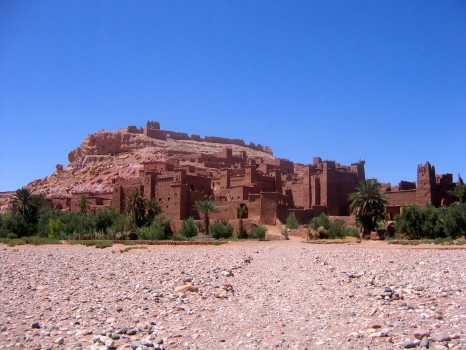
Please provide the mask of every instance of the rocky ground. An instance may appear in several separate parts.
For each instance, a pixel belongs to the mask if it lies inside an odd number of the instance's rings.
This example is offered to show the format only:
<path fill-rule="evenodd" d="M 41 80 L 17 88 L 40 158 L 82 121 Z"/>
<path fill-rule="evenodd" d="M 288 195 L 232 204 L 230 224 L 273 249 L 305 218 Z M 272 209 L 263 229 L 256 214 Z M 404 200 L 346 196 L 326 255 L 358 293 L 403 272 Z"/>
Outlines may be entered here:
<path fill-rule="evenodd" d="M 424 249 L 388 246 L 384 243 L 363 243 L 359 245 L 312 245 L 295 238 L 289 241 L 252 242 L 200 247 L 156 246 L 121 253 L 122 245 L 101 250 L 89 247 L 64 246 L 0 248 L 0 348 L 7 349 L 252 349 L 396 349 L 427 346 L 431 349 L 466 349 L 466 343 L 466 273 L 464 268 L 466 249 Z"/>

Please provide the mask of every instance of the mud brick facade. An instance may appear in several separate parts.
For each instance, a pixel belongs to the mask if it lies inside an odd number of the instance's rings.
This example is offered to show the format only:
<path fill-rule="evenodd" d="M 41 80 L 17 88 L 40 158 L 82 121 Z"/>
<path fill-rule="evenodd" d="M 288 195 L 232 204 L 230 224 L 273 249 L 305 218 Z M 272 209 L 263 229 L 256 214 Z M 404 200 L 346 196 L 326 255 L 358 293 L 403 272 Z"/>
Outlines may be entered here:
<path fill-rule="evenodd" d="M 204 137 L 161 129 L 158 122 L 149 120 L 144 128 L 129 126 L 126 132 L 130 134 L 142 134 L 150 138 L 162 140 L 177 140 L 193 142 L 207 142 L 225 145 L 221 151 L 206 153 L 193 151 L 189 152 L 167 153 L 167 160 L 142 163 L 139 172 L 132 178 L 114 178 L 112 182 L 113 192 L 101 194 L 85 193 L 74 193 L 71 198 L 52 198 L 52 206 L 56 209 L 79 211 L 79 199 L 84 195 L 88 200 L 90 210 L 95 212 L 111 205 L 119 212 L 125 211 L 125 201 L 130 193 L 137 191 L 147 199 L 156 199 L 162 207 L 163 213 L 173 220 L 182 220 L 189 217 L 200 218 L 199 213 L 194 210 L 194 203 L 199 200 L 213 200 L 221 210 L 211 218 L 233 220 L 238 219 L 237 211 L 238 205 L 247 206 L 246 218 L 266 224 L 274 225 L 279 219 L 282 223 L 290 213 L 294 213 L 301 223 L 308 223 L 312 217 L 325 213 L 331 216 L 342 217 L 350 215 L 348 197 L 365 178 L 365 161 L 359 161 L 347 166 L 317 157 L 313 158 L 312 164 L 296 164 L 289 160 L 257 155 L 249 156 L 245 150 L 233 151 L 233 147 L 241 146 L 273 155 L 269 147 L 251 143 L 247 145 L 243 140 L 208 136 Z M 451 204 L 454 199 L 448 193 L 455 185 L 451 174 L 436 175 L 434 167 L 427 163 L 417 167 L 417 183 L 402 180 L 398 186 L 383 184 L 382 191 L 389 201 L 386 207 L 387 217 L 393 219 L 405 204 L 431 205 L 438 206 Z M 103 154 L 120 153 L 121 136 L 106 135 L 102 138 L 90 138 L 90 144 Z"/>
<path fill-rule="evenodd" d="M 398 186 L 393 186 L 389 183 L 383 185 L 382 192 L 386 195 L 388 202 L 386 206 L 387 217 L 392 220 L 400 213 L 402 205 L 415 204 L 421 207 L 428 205 L 432 205 L 436 207 L 447 206 L 454 202 L 455 198 L 449 194 L 450 190 L 454 189 L 455 185 L 452 174 L 436 174 L 434 165 L 433 167 L 429 162 L 418 165 L 417 172 L 417 183 L 405 181 L 401 181 Z"/>

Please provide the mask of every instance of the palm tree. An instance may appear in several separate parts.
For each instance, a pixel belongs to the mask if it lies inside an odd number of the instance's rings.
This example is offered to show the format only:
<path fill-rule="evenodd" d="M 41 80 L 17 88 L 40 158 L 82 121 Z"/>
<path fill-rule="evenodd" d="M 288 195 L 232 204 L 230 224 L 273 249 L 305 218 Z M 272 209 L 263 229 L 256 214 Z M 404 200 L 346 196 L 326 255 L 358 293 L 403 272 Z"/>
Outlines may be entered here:
<path fill-rule="evenodd" d="M 457 184 L 453 190 L 447 192 L 457 198 L 460 203 L 466 203 L 466 185 L 463 183 L 461 182 Z"/>
<path fill-rule="evenodd" d="M 153 221 L 156 216 L 162 213 L 162 208 L 158 201 L 153 198 L 151 198 L 147 200 L 146 199 L 145 204 L 147 213 L 146 218 L 148 222 L 148 226 Z"/>
<path fill-rule="evenodd" d="M 387 201 L 386 197 L 380 192 L 381 185 L 376 179 L 370 179 L 357 185 L 356 192 L 350 194 L 348 197 L 350 201 L 350 210 L 356 214 L 357 220 L 363 231 L 363 237 L 371 235 L 370 234 L 376 227 L 378 222 L 385 220 L 385 205 Z"/>
<path fill-rule="evenodd" d="M 217 206 L 214 201 L 208 200 L 204 200 L 200 201 L 196 201 L 194 205 L 194 208 L 204 215 L 204 229 L 206 234 L 209 234 L 209 227 L 210 217 L 209 217 L 211 213 L 219 212 L 220 210 Z"/>
<path fill-rule="evenodd" d="M 126 198 L 126 211 L 132 223 L 137 226 L 141 226 L 144 222 L 145 218 L 145 209 L 146 211 L 145 201 L 143 197 L 139 191 L 134 191 L 129 194 Z"/>
<path fill-rule="evenodd" d="M 36 222 L 38 218 L 39 210 L 45 205 L 46 201 L 45 196 L 41 195 L 34 195 L 30 189 L 26 188 L 21 188 L 16 191 L 13 197 L 11 202 L 12 212 L 21 214 L 25 221 L 29 223 Z"/>
<path fill-rule="evenodd" d="M 240 239 L 245 237 L 246 236 L 246 232 L 244 228 L 243 222 L 243 218 L 245 215 L 247 211 L 247 207 L 245 204 L 241 204 L 236 207 L 239 221 L 237 237 L 240 238 Z"/>

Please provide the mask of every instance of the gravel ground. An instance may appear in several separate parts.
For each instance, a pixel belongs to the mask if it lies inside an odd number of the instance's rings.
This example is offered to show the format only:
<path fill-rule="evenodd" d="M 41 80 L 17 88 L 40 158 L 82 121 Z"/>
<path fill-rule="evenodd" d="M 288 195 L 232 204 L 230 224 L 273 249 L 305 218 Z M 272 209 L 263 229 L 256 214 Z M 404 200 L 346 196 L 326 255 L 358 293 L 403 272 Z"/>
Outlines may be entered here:
<path fill-rule="evenodd" d="M 426 249 L 398 247 L 368 242 L 358 245 L 313 245 L 295 239 L 287 241 L 233 243 L 220 246 L 185 247 L 181 246 L 153 246 L 121 253 L 121 245 L 101 250 L 91 247 L 61 246 L 0 248 L 0 349 L 270 349 L 397 349 L 427 346 L 431 349 L 466 349 L 466 275 L 465 271 L 466 249 Z"/>

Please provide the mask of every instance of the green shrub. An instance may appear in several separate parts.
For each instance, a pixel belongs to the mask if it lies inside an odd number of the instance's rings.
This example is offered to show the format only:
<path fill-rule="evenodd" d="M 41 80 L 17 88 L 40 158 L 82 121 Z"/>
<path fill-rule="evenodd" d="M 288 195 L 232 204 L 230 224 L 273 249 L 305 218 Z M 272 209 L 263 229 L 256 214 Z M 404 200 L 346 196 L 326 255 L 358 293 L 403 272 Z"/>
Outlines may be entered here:
<path fill-rule="evenodd" d="M 94 246 L 101 249 L 113 246 L 113 242 L 109 240 L 71 240 L 67 242 L 72 245 L 78 245 L 90 246 Z"/>
<path fill-rule="evenodd" d="M 166 240 L 171 238 L 173 233 L 171 227 L 171 222 L 169 218 L 163 215 L 157 215 L 154 220 L 150 226 L 144 226 L 140 228 L 137 228 L 138 239 L 147 240 Z"/>
<path fill-rule="evenodd" d="M 401 214 L 396 218 L 396 222 L 395 226 L 397 232 L 401 232 L 406 234 L 407 238 L 412 239 L 417 239 L 421 238 L 422 234 L 422 229 L 423 219 L 422 210 L 416 205 L 407 205 L 402 207 Z"/>
<path fill-rule="evenodd" d="M 26 236 L 26 237 L 10 239 L 0 239 L 0 243 L 3 243 L 8 245 L 9 246 L 23 245 L 27 244 L 36 245 L 57 244 L 61 244 L 60 240 L 56 239 L 50 239 L 45 237 L 33 236 Z"/>
<path fill-rule="evenodd" d="M 233 233 L 233 227 L 227 223 L 229 222 L 225 220 L 222 221 L 218 221 L 213 224 L 211 224 L 209 228 L 210 234 L 214 239 L 227 238 L 231 237 Z"/>
<path fill-rule="evenodd" d="M 395 227 L 397 232 L 405 234 L 408 239 L 423 239 L 455 238 L 466 234 L 466 204 L 456 204 L 456 203 L 447 208 L 435 208 L 430 205 L 422 209 L 416 205 L 409 205 L 403 206 L 401 213 L 397 218 Z"/>
<path fill-rule="evenodd" d="M 323 227 L 325 230 L 329 230 L 331 222 L 328 216 L 324 213 L 323 212 L 320 216 L 316 217 L 313 218 L 310 223 L 310 228 L 311 228 L 315 230 L 319 229 L 319 227 Z"/>
<path fill-rule="evenodd" d="M 21 214 L 16 213 L 14 214 L 5 214 L 1 215 L 0 237 L 6 237 L 10 234 L 14 234 L 18 237 L 29 236 L 34 234 L 36 229 L 36 225 L 31 224 L 27 222 Z"/>
<path fill-rule="evenodd" d="M 59 236 L 61 232 L 62 228 L 62 224 L 60 220 L 60 219 L 55 220 L 51 219 L 49 219 L 49 232 L 48 237 L 51 239 L 57 239 Z"/>
<path fill-rule="evenodd" d="M 178 234 L 187 238 L 194 237 L 196 236 L 198 232 L 193 218 L 189 216 L 189 218 L 183 221 L 181 226 L 179 230 L 178 229 Z"/>
<path fill-rule="evenodd" d="M 121 249 L 120 248 L 120 253 L 123 253 L 131 251 L 129 250 L 143 249 L 147 249 L 147 246 L 131 246 L 133 247 L 129 247 Z"/>
<path fill-rule="evenodd" d="M 355 227 L 347 226 L 345 225 L 343 220 L 331 220 L 326 214 L 322 213 L 321 215 L 312 219 L 309 225 L 310 229 L 314 231 L 313 235 L 313 239 L 315 238 L 332 239 L 348 237 L 348 236 L 355 237 L 359 237 L 359 231 Z"/>
<path fill-rule="evenodd" d="M 298 221 L 294 213 L 291 213 L 287 216 L 286 221 L 286 227 L 289 229 L 296 229 L 300 226 L 299 225 Z"/>
<path fill-rule="evenodd" d="M 113 246 L 113 242 L 108 240 L 98 240 L 100 241 L 96 241 L 95 247 L 101 249 Z"/>
<path fill-rule="evenodd" d="M 442 222 L 446 236 L 450 237 L 455 238 L 466 235 L 466 203 L 454 203 L 443 213 Z"/>
<path fill-rule="evenodd" d="M 250 236 L 259 240 L 264 240 L 266 236 L 267 228 L 261 225 L 257 226 L 255 226 L 253 227 L 250 235 L 252 235 Z"/>
<path fill-rule="evenodd" d="M 118 215 L 115 211 L 113 207 L 107 207 L 109 208 L 105 208 L 97 213 L 95 219 L 95 227 L 97 231 L 101 231 L 105 234 L 107 234 L 108 229 L 116 222 Z"/>
<path fill-rule="evenodd" d="M 112 235 L 121 235 L 125 233 L 130 231 L 131 227 L 131 221 L 127 215 L 120 214 L 115 217 L 115 219 L 111 226 L 107 228 L 107 232 Z"/>

